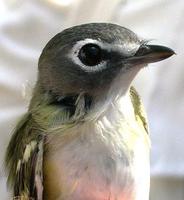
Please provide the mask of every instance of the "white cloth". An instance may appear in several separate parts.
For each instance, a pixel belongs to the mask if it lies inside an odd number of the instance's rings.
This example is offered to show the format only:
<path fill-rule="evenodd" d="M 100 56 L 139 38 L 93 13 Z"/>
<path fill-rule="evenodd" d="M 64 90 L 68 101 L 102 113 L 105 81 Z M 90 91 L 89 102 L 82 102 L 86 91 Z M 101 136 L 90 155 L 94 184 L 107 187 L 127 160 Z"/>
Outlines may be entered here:
<path fill-rule="evenodd" d="M 158 177 L 163 176 L 168 177 L 172 176 L 177 177 L 184 176 L 184 164 L 183 159 L 184 155 L 183 146 L 184 142 L 183 131 L 184 126 L 182 122 L 184 118 L 184 80 L 183 76 L 184 72 L 183 64 L 184 24 L 183 18 L 184 0 L 157 0 L 153 1 L 145 0 L 129 0 L 125 1 L 115 0 L 57 0 L 32 0 L 28 1 L 18 0 L 0 0 L 0 7 L 0 98 L 0 184 L 0 194 L 5 195 L 0 198 L 5 200 L 7 197 L 5 190 L 5 182 L 3 168 L 3 157 L 14 126 L 21 115 L 26 111 L 30 94 L 29 90 L 33 87 L 37 76 L 37 63 L 41 50 L 49 39 L 64 28 L 72 25 L 77 24 L 95 21 L 107 21 L 114 22 L 131 29 L 146 39 L 156 39 L 152 43 L 167 45 L 175 50 L 177 55 L 165 61 L 151 65 L 140 73 L 134 82 L 145 104 L 150 123 L 150 129 L 152 144 L 152 165 L 151 169 L 152 175 Z M 25 98 L 22 93 L 28 93 Z"/>

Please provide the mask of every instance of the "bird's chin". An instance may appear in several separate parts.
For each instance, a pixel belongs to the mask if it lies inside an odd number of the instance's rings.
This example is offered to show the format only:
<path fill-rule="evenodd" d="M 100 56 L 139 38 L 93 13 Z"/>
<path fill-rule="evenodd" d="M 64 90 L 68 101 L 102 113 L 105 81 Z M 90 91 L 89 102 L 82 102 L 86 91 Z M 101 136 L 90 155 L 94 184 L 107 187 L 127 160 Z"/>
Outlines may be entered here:
<path fill-rule="evenodd" d="M 147 65 L 137 65 L 131 66 L 131 65 L 124 68 L 122 68 L 122 69 L 118 75 L 115 79 L 113 85 L 112 83 L 111 89 L 110 91 L 112 92 L 118 90 L 121 95 L 121 96 L 126 94 L 128 92 L 132 82 L 141 69 L 145 67 Z"/>

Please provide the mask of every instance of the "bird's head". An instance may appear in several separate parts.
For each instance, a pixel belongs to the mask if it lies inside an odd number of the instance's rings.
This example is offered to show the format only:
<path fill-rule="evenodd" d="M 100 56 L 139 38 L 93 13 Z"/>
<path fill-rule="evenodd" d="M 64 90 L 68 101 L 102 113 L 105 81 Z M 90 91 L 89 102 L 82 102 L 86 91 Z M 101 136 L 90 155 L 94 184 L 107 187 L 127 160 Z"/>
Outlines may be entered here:
<path fill-rule="evenodd" d="M 92 99 L 100 99 L 108 98 L 108 95 L 122 95 L 126 93 L 130 86 L 131 82 L 140 69 L 150 63 L 156 62 L 170 57 L 174 52 L 169 48 L 161 46 L 149 45 L 143 40 L 139 38 L 136 34 L 129 30 L 118 25 L 106 23 L 92 23 L 77 26 L 67 29 L 58 34 L 49 41 L 42 53 L 39 60 L 39 75 L 38 82 L 43 90 L 59 100 L 63 97 L 72 96 L 76 96 L 80 94 L 84 94 Z"/>

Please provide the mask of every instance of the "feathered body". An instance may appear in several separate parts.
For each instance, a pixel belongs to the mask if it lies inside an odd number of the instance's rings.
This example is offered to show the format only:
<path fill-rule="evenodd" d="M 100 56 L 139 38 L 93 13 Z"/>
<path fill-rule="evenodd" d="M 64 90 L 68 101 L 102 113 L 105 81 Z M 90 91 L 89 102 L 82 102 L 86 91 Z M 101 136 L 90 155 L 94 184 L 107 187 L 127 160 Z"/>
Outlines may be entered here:
<path fill-rule="evenodd" d="M 19 151 L 19 154 L 22 154 L 22 158 L 9 163 L 12 170 L 16 170 L 14 177 L 10 177 L 10 182 L 16 180 L 19 182 L 14 184 L 15 195 L 26 196 L 23 199 L 35 198 L 35 193 L 42 193 L 40 186 L 42 182 L 42 175 L 39 171 L 36 177 L 34 173 L 28 174 L 32 169 L 32 165 L 37 163 L 34 157 L 31 153 L 33 152 L 37 153 L 39 147 L 44 149 L 43 175 L 44 181 L 44 199 L 47 200 L 101 200 L 105 199 L 118 200 L 137 200 L 148 199 L 149 183 L 149 142 L 146 119 L 139 97 L 136 92 L 132 87 L 127 95 L 119 98 L 100 108 L 90 116 L 84 117 L 84 112 L 81 111 L 76 117 L 77 121 L 69 118 L 70 114 L 63 108 L 59 111 L 57 107 L 53 106 L 44 109 L 50 112 L 42 112 L 39 108 L 31 110 L 26 116 L 26 120 L 21 121 L 22 128 L 18 127 L 18 131 L 14 137 L 21 137 L 25 144 L 23 149 L 13 143 L 9 152 Z M 81 95 L 78 103 L 79 109 L 84 109 L 83 100 Z M 29 138 L 30 141 L 26 141 L 26 134 L 31 133 L 33 138 Z M 24 179 L 28 180 L 21 186 L 19 180 Z M 34 122 L 36 126 L 29 127 L 29 121 Z M 40 120 L 43 116 L 44 121 Z M 21 166 L 20 162 L 25 164 Z"/>
<path fill-rule="evenodd" d="M 145 121 L 142 121 L 144 116 L 139 113 L 135 113 L 130 96 L 129 95 L 111 103 L 105 111 L 96 119 L 89 120 L 78 123 L 69 129 L 64 131 L 62 134 L 58 133 L 54 135 L 48 135 L 47 142 L 49 151 L 45 155 L 45 163 L 44 168 L 47 173 L 45 173 L 45 183 L 46 188 L 45 199 L 87 200 L 101 200 L 105 199 L 120 200 L 127 200 L 131 199 L 140 200 L 148 198 L 149 184 L 149 141 L 145 125 Z M 54 184 L 56 190 L 52 191 L 53 186 Z M 131 92 L 136 92 L 132 88 Z M 57 179 L 52 177 L 61 177 Z M 137 100 L 140 97 L 136 96 Z M 141 106 L 139 104 L 135 106 Z"/>

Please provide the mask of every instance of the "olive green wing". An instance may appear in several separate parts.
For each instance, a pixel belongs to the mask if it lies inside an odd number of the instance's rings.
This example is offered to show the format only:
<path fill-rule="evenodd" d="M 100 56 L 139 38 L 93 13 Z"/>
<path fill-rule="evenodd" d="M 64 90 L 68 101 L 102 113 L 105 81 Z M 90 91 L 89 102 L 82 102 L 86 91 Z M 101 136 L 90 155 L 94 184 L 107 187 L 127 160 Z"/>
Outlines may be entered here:
<path fill-rule="evenodd" d="M 137 92 L 134 87 L 131 87 L 130 90 L 130 95 L 131 99 L 134 109 L 136 120 L 139 122 L 137 123 L 142 123 L 143 126 L 146 132 L 148 133 L 148 125 L 147 118 L 143 105 L 139 96 Z"/>
<path fill-rule="evenodd" d="M 34 122 L 32 121 L 31 114 L 27 113 L 19 123 L 12 137 L 7 149 L 5 160 L 5 166 L 8 173 L 8 185 L 12 188 L 13 192 L 13 199 L 20 200 L 42 200 L 42 186 L 43 174 L 42 170 L 43 150 L 44 136 L 39 132 L 41 132 Z"/>
<path fill-rule="evenodd" d="M 22 119 L 19 123 L 15 130 L 7 149 L 5 161 L 5 165 L 8 172 L 8 184 L 13 190 L 14 199 L 21 200 L 42 200 L 43 180 L 43 158 L 44 150 L 45 146 L 46 134 L 52 134 L 53 132 L 57 133 L 57 130 L 60 134 L 64 129 L 74 125 L 73 119 L 69 116 L 71 116 L 73 112 L 73 108 L 65 106 L 61 106 L 56 104 L 51 105 L 39 104 L 39 105 L 29 110 L 29 111 Z"/>

